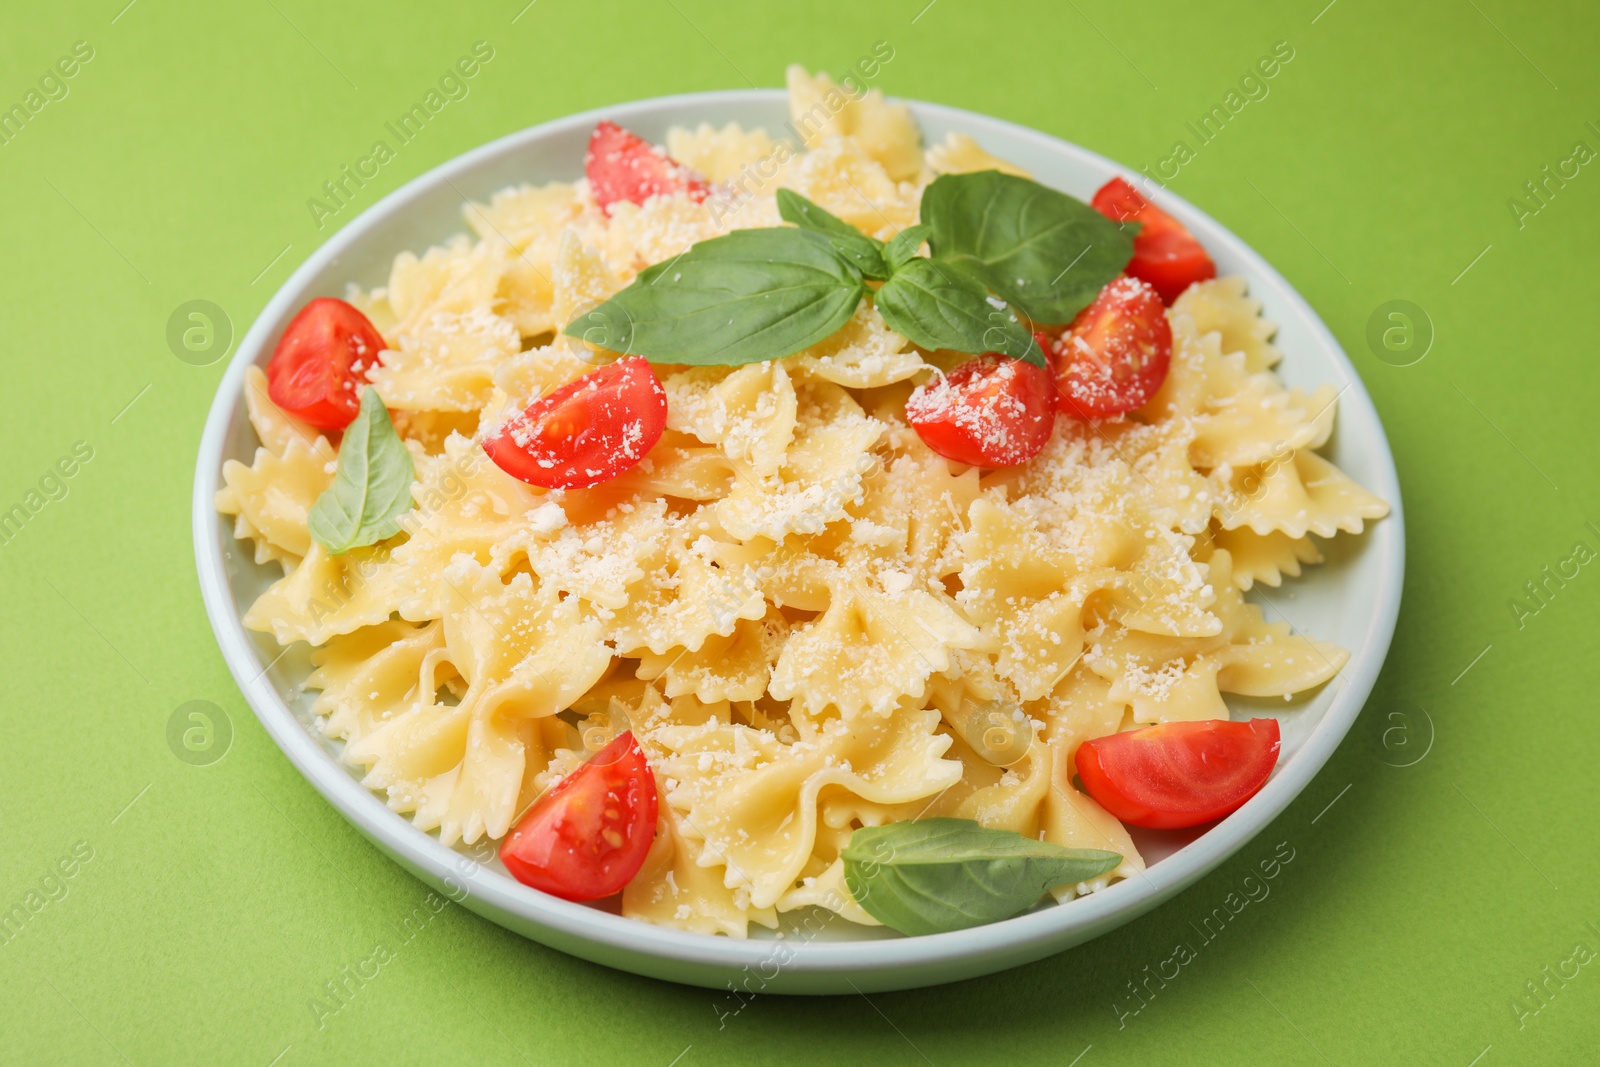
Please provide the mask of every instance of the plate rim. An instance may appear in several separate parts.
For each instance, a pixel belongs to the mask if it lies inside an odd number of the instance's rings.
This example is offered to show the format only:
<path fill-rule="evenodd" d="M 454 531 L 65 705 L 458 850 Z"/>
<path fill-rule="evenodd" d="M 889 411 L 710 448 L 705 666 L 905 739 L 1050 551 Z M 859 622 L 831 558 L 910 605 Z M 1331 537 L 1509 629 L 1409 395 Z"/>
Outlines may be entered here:
<path fill-rule="evenodd" d="M 1235 854 L 1298 797 L 1336 750 L 1365 704 L 1386 659 L 1401 604 L 1405 557 L 1403 504 L 1393 455 L 1379 415 L 1352 361 L 1311 305 L 1262 255 L 1203 211 L 1163 186 L 1145 194 L 1209 241 L 1222 242 L 1278 290 L 1343 372 L 1349 386 L 1342 400 L 1359 408 L 1378 432 L 1371 444 L 1375 477 L 1370 489 L 1390 503 L 1390 514 L 1368 530 L 1362 551 L 1379 553 L 1378 592 L 1363 645 L 1351 651 L 1345 683 L 1301 747 L 1247 804 L 1143 873 L 1093 894 L 985 926 L 932 935 L 852 941 L 743 940 L 669 929 L 547 896 L 470 860 L 392 811 L 343 764 L 327 754 L 273 687 L 251 644 L 229 584 L 217 529 L 228 521 L 213 508 L 228 430 L 239 403 L 247 369 L 264 353 L 274 325 L 315 275 L 413 199 L 496 155 L 598 121 L 695 106 L 705 109 L 785 99 L 785 89 L 757 88 L 676 94 L 613 104 L 553 119 L 494 139 L 420 173 L 363 211 L 325 240 L 277 289 L 235 348 L 208 411 L 196 461 L 192 529 L 201 596 L 216 640 L 231 674 L 259 721 L 292 765 L 342 816 L 404 867 L 466 906 L 481 905 L 500 926 L 507 913 L 561 941 L 564 952 L 574 939 L 607 947 L 616 953 L 731 972 L 771 964 L 777 946 L 790 946 L 783 967 L 793 975 L 885 973 L 964 962 L 959 976 L 930 971 L 926 980 L 894 981 L 862 988 L 902 988 L 973 975 L 1050 955 L 1129 921 L 1190 885 Z M 1121 174 L 1138 172 L 1080 145 L 1004 119 L 936 103 L 904 98 L 914 115 L 936 118 L 980 137 L 982 128 L 994 129 Z M 638 971 L 672 978 L 664 968 Z M 674 979 L 711 985 L 692 976 Z"/>

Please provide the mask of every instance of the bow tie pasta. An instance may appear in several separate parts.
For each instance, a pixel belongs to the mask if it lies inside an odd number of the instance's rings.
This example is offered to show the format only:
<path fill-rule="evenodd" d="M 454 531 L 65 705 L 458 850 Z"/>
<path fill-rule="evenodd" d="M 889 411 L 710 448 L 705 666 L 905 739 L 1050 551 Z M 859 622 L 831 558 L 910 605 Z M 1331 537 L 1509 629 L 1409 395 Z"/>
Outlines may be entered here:
<path fill-rule="evenodd" d="M 1082 892 L 1143 868 L 1129 832 L 1073 783 L 1078 744 L 1142 724 L 1228 717 L 1222 693 L 1286 697 L 1329 681 L 1348 654 L 1270 620 L 1241 591 L 1276 585 L 1322 559 L 1316 539 L 1359 533 L 1388 508 L 1316 452 L 1332 432 L 1337 392 L 1286 388 L 1275 374 L 1274 328 L 1236 277 L 1196 283 L 1166 311 L 1173 338 L 1172 368 L 1154 399 L 1130 416 L 1091 424 L 1062 416 L 1042 454 L 1022 466 L 983 471 L 934 454 L 905 421 L 911 389 L 951 362 L 892 331 L 869 302 L 830 338 L 784 359 L 735 367 L 655 367 L 668 399 L 667 426 L 655 448 L 628 474 L 588 489 L 543 490 L 514 479 L 487 459 L 479 442 L 530 401 L 594 369 L 596 355 L 559 329 L 650 266 L 730 230 L 780 224 L 772 193 L 789 187 L 881 240 L 915 223 L 921 192 L 938 174 L 1013 168 L 961 134 L 926 149 L 905 108 L 794 69 L 789 81 L 795 115 L 829 111 L 798 143 L 734 125 L 670 131 L 671 154 L 735 194 L 721 198 L 671 194 L 598 207 L 585 180 L 503 190 L 465 213 L 473 234 L 396 260 L 386 286 L 349 294 L 385 338 L 384 361 L 369 375 L 415 465 L 414 508 L 390 540 L 334 556 L 308 534 L 307 513 L 333 480 L 335 445 L 271 403 L 261 371 L 251 369 L 245 401 L 261 444 L 250 464 L 229 461 L 216 503 L 261 563 L 284 571 L 245 616 L 249 627 L 313 647 L 315 711 L 369 786 L 447 845 L 501 839 L 532 802 L 619 731 L 631 729 L 651 762 L 661 799 L 658 834 L 621 903 L 623 914 L 670 927 L 739 937 L 793 909 L 821 907 L 850 922 L 874 923 L 844 888 L 839 858 L 854 828 L 947 814 L 1062 845 L 1120 852 L 1123 865 Z"/>

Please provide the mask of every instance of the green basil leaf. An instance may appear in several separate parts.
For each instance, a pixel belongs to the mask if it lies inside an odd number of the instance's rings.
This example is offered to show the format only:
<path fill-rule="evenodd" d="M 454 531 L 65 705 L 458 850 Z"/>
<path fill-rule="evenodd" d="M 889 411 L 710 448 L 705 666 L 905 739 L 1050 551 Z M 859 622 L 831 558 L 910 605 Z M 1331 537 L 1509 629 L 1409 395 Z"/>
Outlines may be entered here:
<path fill-rule="evenodd" d="M 779 189 L 776 195 L 780 216 L 785 220 L 809 231 L 820 233 L 827 237 L 832 246 L 867 277 L 880 280 L 889 277 L 889 270 L 883 256 L 884 244 L 838 218 L 808 199 L 788 189 Z"/>
<path fill-rule="evenodd" d="M 847 887 L 858 904 L 879 921 L 904 934 L 919 935 L 963 929 L 1009 918 L 1028 908 L 1053 887 L 1091 880 L 1115 869 L 1123 861 L 1119 854 L 1100 850 L 1063 848 L 1009 831 L 987 829 L 968 819 L 933 818 L 856 829 L 841 855 Z"/>
<path fill-rule="evenodd" d="M 916 257 L 906 262 L 874 295 L 877 308 L 889 326 L 923 348 L 951 350 L 970 353 L 997 352 L 1044 367 L 1044 354 L 1014 309 L 990 294 L 981 280 L 954 265 Z"/>
<path fill-rule="evenodd" d="M 829 337 L 850 319 L 866 290 L 861 271 L 836 251 L 823 234 L 785 227 L 741 230 L 697 244 L 676 258 L 648 268 L 630 285 L 568 325 L 564 333 L 614 351 L 641 355 L 654 362 L 701 365 L 735 365 L 784 357 Z"/>
<path fill-rule="evenodd" d="M 923 242 L 927 240 L 931 228 L 926 225 L 918 224 L 903 230 L 888 242 L 884 255 L 891 273 L 899 269 L 917 255 Z"/>
<path fill-rule="evenodd" d="M 1031 318 L 1041 323 L 1068 323 L 1130 262 L 1136 226 L 1116 223 L 1075 198 L 1032 181 L 994 171 L 940 176 L 923 193 L 920 218 L 932 228 L 929 240 L 933 258 L 967 268 Z"/>
<path fill-rule="evenodd" d="M 309 532 L 335 556 L 355 548 L 371 545 L 395 535 L 401 529 L 399 517 L 413 506 L 411 488 L 415 475 L 413 459 L 393 427 L 387 409 L 375 390 L 368 386 L 362 389 L 360 412 L 343 432 L 334 482 L 314 503 L 308 514 Z"/>

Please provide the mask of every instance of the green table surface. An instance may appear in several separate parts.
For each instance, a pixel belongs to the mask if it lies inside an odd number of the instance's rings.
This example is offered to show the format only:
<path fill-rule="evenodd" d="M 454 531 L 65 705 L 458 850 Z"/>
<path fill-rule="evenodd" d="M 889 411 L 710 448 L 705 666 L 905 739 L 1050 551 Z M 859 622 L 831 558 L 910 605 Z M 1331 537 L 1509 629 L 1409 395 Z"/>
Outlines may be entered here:
<path fill-rule="evenodd" d="M 1520 1063 L 1591 1062 L 1600 1036 L 1600 826 L 1595 713 L 1600 527 L 1593 406 L 1600 194 L 1600 11 L 1592 4 L 1468 0 L 1189 4 L 927 0 L 721 5 L 704 0 L 415 2 L 97 0 L 8 6 L 0 17 L 0 106 L 42 104 L 0 147 L 0 341 L 4 370 L 0 507 L 42 505 L 0 548 L 0 659 L 9 687 L 0 737 L 0 909 L 28 915 L 0 946 L 0 1059 L 21 1063 L 733 1063 Z M 582 109 L 658 94 L 780 83 L 789 61 L 841 73 L 881 40 L 895 49 L 878 80 L 889 92 L 994 114 L 1079 142 L 1132 166 L 1159 167 L 1182 139 L 1195 151 L 1170 184 L 1254 245 L 1302 291 L 1348 349 L 1388 428 L 1405 493 L 1410 556 L 1401 621 L 1381 681 L 1347 740 L 1295 804 L 1227 865 L 1155 912 L 1069 953 L 990 978 L 894 995 L 748 1001 L 610 971 L 530 943 L 455 906 L 406 929 L 426 891 L 349 827 L 278 753 L 231 682 L 200 606 L 190 538 L 191 466 L 221 368 L 176 359 L 165 334 L 175 308 L 199 298 L 222 306 L 237 338 L 293 268 L 362 207 L 432 166 L 504 133 Z M 336 218 L 319 231 L 305 201 L 479 40 L 495 58 Z M 1207 144 L 1189 130 L 1281 41 L 1294 56 Z M 222 708 L 209 764 L 178 759 L 168 720 L 192 699 Z M 1195 930 L 1283 842 L 1295 859 L 1211 941 Z M 395 958 L 333 1014 L 313 1001 L 381 942 Z M 1390 300 L 1412 301 L 1416 335 L 1369 343 L 1369 320 Z M 1197 950 L 1173 979 L 1152 980 L 1181 940 Z M 45 76 L 75 47 L 91 56 L 58 81 Z"/>

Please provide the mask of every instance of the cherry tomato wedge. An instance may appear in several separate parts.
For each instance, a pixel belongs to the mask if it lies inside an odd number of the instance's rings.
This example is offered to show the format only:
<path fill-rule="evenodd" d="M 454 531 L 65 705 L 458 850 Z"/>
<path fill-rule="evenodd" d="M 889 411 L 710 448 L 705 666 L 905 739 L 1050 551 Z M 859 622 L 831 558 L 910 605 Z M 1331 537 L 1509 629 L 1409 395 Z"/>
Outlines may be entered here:
<path fill-rule="evenodd" d="M 1148 201 L 1131 184 L 1119 177 L 1107 182 L 1093 197 L 1092 206 L 1102 214 L 1118 222 L 1137 221 L 1144 227 L 1134 240 L 1134 256 L 1126 268 L 1127 274 L 1150 283 L 1169 305 L 1192 283 L 1216 277 L 1216 267 L 1203 247 L 1180 222 Z"/>
<path fill-rule="evenodd" d="M 521 883 L 573 902 L 595 900 L 619 892 L 640 869 L 651 845 L 658 813 L 657 785 L 643 753 L 630 731 L 621 735 L 540 798 L 503 842 L 499 856 L 509 872 Z"/>
<path fill-rule="evenodd" d="M 1059 410 L 1081 419 L 1099 419 L 1122 414 L 1146 404 L 1161 387 L 1170 366 L 1172 334 L 1163 303 L 1152 287 L 1136 278 L 1122 277 L 1107 284 L 1089 307 L 1080 312 L 1066 332 L 1052 343 L 1050 350 L 1055 371 Z"/>
<path fill-rule="evenodd" d="M 360 408 L 359 391 L 371 368 L 380 364 L 385 342 L 365 314 L 345 301 L 333 298 L 317 298 L 308 303 L 288 324 L 266 368 L 269 396 L 279 408 L 312 425 L 325 430 L 342 430 L 354 419 Z"/>
<path fill-rule="evenodd" d="M 563 385 L 532 403 L 485 439 L 482 446 L 494 463 L 507 473 L 531 485 L 554 489 L 588 488 L 612 479 L 636 465 L 658 441 L 666 425 L 667 399 L 663 388 L 644 357 L 628 356 Z"/>
<path fill-rule="evenodd" d="M 1039 453 L 1048 441 L 1053 427 L 1055 401 L 1049 373 L 1033 364 L 994 353 L 987 353 L 960 365 L 939 380 L 917 387 L 906 404 L 906 419 L 930 448 L 946 458 L 979 467 L 1000 467 L 1024 463 Z"/>
<path fill-rule="evenodd" d="M 1117 819 L 1132 825 L 1154 829 L 1184 828 L 1207 823 L 1233 812 L 1263 787 L 1276 763 L 1280 748 L 1279 722 L 1271 718 L 1258 718 L 1245 722 L 1221 720 L 1174 722 L 1105 736 L 1081 743 L 1075 754 L 1076 770 L 1088 794 Z"/>
<path fill-rule="evenodd" d="M 679 163 L 636 135 L 608 121 L 601 121 L 592 133 L 585 156 L 585 172 L 596 204 L 609 213 L 610 205 L 618 201 L 642 204 L 653 195 L 686 193 L 697 202 L 706 198 L 709 188 L 704 178 L 693 170 Z"/>

